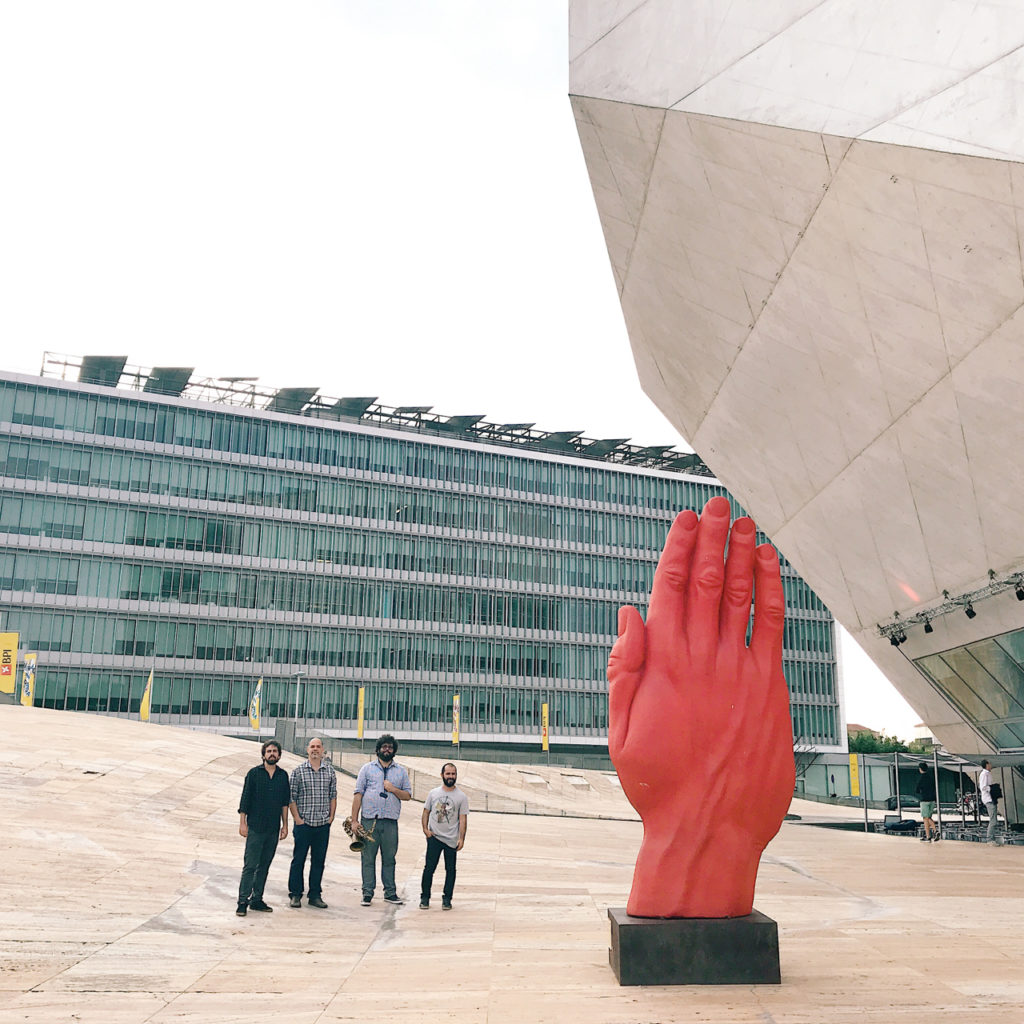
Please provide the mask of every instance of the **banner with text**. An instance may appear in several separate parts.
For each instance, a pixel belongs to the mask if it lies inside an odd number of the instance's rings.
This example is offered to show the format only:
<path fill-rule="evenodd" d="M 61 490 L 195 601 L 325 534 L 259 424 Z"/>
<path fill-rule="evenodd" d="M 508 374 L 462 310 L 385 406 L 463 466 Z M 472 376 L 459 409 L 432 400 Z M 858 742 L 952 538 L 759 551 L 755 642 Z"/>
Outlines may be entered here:
<path fill-rule="evenodd" d="M 460 744 L 460 695 L 456 693 L 453 697 L 452 720 L 452 745 Z"/>
<path fill-rule="evenodd" d="M 549 707 L 548 703 L 542 703 L 541 727 L 542 751 L 549 751 Z"/>
<path fill-rule="evenodd" d="M 361 740 L 364 735 L 364 722 L 365 700 L 365 687 L 359 687 L 358 694 L 357 721 L 357 738 Z"/>
<path fill-rule="evenodd" d="M 0 633 L 0 692 L 14 694 L 16 690 L 17 674 L 17 656 L 19 637 L 17 632 Z"/>

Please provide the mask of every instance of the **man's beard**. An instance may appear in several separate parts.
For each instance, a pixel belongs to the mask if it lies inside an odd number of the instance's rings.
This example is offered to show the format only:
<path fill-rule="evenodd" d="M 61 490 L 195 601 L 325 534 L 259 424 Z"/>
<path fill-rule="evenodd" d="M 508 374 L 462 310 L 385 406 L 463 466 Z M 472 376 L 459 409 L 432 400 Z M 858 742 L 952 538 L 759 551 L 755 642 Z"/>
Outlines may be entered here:
<path fill-rule="evenodd" d="M 442 781 L 445 787 L 450 788 L 455 788 L 457 781 L 457 779 L 444 779 L 443 777 Z"/>
<path fill-rule="evenodd" d="M 394 753 L 390 752 L 382 752 L 378 755 L 380 760 L 386 762 L 391 762 L 394 758 Z"/>

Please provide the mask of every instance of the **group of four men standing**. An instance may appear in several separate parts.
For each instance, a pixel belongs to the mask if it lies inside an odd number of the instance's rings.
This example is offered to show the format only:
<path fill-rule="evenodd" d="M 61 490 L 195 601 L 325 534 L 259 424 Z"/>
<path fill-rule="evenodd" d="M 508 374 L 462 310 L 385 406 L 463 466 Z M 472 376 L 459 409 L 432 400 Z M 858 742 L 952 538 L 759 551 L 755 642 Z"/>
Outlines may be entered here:
<path fill-rule="evenodd" d="M 247 839 L 236 914 L 244 917 L 249 910 L 271 912 L 264 899 L 265 881 L 279 841 L 287 838 L 289 813 L 293 821 L 293 854 L 289 874 L 289 906 L 299 908 L 305 891 L 308 906 L 326 910 L 322 895 L 322 880 L 332 824 L 337 810 L 337 777 L 332 764 L 324 759 L 323 741 L 314 737 L 307 746 L 307 758 L 289 776 L 279 765 L 282 747 L 274 740 L 262 744 L 262 763 L 247 772 L 239 805 L 239 833 Z M 372 837 L 362 848 L 362 906 L 371 905 L 376 886 L 376 857 L 379 849 L 385 903 L 403 904 L 396 887 L 395 871 L 401 803 L 411 799 L 412 788 L 407 770 L 394 761 L 399 742 L 387 733 L 377 741 L 374 758 L 360 769 L 354 788 L 351 816 Z M 469 806 L 467 797 L 457 786 L 457 768 L 450 761 L 441 768 L 442 784 L 429 793 L 422 814 L 422 827 L 428 843 L 421 883 L 420 909 L 429 909 L 433 876 L 442 853 L 446 862 L 442 907 L 451 910 L 456 872 L 456 858 L 465 841 Z M 303 884 L 307 856 L 310 862 L 308 888 Z"/>

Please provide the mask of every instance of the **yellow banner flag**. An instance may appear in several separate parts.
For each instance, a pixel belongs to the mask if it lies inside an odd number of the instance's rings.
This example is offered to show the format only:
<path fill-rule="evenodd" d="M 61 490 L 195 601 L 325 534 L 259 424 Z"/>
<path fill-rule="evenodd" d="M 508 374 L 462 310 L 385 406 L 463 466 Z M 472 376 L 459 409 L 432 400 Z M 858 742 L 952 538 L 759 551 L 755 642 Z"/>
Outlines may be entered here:
<path fill-rule="evenodd" d="M 19 634 L 15 632 L 0 633 L 0 692 L 14 694 L 16 689 L 17 671 L 17 655 L 19 640 Z"/>
<path fill-rule="evenodd" d="M 543 751 L 549 751 L 549 707 L 548 703 L 542 703 L 542 726 L 541 730 L 542 746 Z"/>
<path fill-rule="evenodd" d="M 358 694 L 357 723 L 357 738 L 362 739 L 364 734 L 365 689 L 365 687 L 359 687 Z"/>
<path fill-rule="evenodd" d="M 453 694 L 452 722 L 452 737 L 451 741 L 454 746 L 460 743 L 460 694 Z"/>
<path fill-rule="evenodd" d="M 20 703 L 24 706 L 32 707 L 34 703 L 34 692 L 36 673 L 37 653 L 29 653 L 25 655 L 23 670 Z"/>
<path fill-rule="evenodd" d="M 140 721 L 150 721 L 150 716 L 151 700 L 153 681 L 153 671 L 151 669 L 142 698 L 140 706 Z"/>
<path fill-rule="evenodd" d="M 260 728 L 262 691 L 262 676 L 258 681 L 250 702 L 248 710 L 249 721 L 252 728 L 258 732 Z"/>
<path fill-rule="evenodd" d="M 859 770 L 858 755 L 854 753 L 849 755 L 850 767 L 850 784 L 851 796 L 860 796 L 860 789 Z"/>

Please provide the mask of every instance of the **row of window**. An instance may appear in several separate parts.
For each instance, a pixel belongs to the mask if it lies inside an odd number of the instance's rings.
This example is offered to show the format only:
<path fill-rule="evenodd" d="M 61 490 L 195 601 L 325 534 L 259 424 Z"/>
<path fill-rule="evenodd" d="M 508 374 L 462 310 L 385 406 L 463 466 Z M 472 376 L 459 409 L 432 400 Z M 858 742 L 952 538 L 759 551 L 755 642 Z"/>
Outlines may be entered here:
<path fill-rule="evenodd" d="M 128 617 L 111 613 L 38 611 L 13 608 L 6 617 L 7 629 L 19 632 L 27 650 L 75 652 L 96 655 L 116 655 L 249 662 L 272 665 L 348 667 L 354 669 L 389 669 L 418 672 L 604 681 L 610 644 L 530 642 L 494 637 L 441 636 L 433 632 L 367 631 L 187 620 L 181 621 Z"/>
<path fill-rule="evenodd" d="M 217 501 L 441 527 L 636 547 L 647 547 L 651 528 L 660 535 L 665 529 L 665 517 L 630 516 L 554 505 L 548 497 L 541 503 L 484 497 L 438 489 L 435 481 L 426 482 L 428 489 L 398 486 L 377 481 L 344 479 L 319 473 L 277 472 L 163 455 L 140 454 L 67 445 L 52 440 L 26 441 L 0 437 L 0 463 L 9 477 L 181 497 L 196 501 Z M 723 491 L 721 486 L 701 485 L 703 500 Z M 683 501 L 684 480 L 676 485 Z"/>
<path fill-rule="evenodd" d="M 496 533 L 525 538 L 659 551 L 670 524 L 668 518 L 655 519 L 634 514 L 626 515 L 581 508 L 562 507 L 448 492 L 416 490 L 377 483 L 363 483 L 340 480 L 310 480 L 306 489 L 287 490 L 275 495 L 269 505 L 248 506 L 238 510 L 241 516 L 265 515 L 266 507 L 280 507 L 298 511 L 313 511 L 374 521 L 386 528 L 414 523 L 442 530 L 469 530 L 480 533 Z M 154 480 L 143 492 L 178 495 L 183 499 L 175 504 L 184 508 L 195 507 L 195 501 L 209 497 L 189 495 Z M 245 470 L 203 466 L 204 478 L 246 476 Z M 29 472 L 38 462 L 26 467 L 23 462 L 8 467 L 8 474 L 27 479 L 40 479 Z M 176 475 L 171 471 L 188 468 L 188 463 L 157 463 L 167 476 Z M 228 491 L 221 500 L 243 506 L 245 493 Z M 326 492 L 331 502 L 321 505 L 317 499 L 318 492 Z M 123 490 L 123 481 L 102 482 Z M 103 459 L 116 459 L 117 455 L 104 455 Z M 302 497 L 309 496 L 308 509 Z M 101 483 L 93 477 L 92 486 Z"/>
<path fill-rule="evenodd" d="M 422 583 L 309 574 L 200 568 L 188 566 L 127 562 L 0 550 L 0 590 L 60 594 L 109 600 L 153 601 L 238 608 L 489 626 L 505 629 L 534 629 L 614 636 L 620 600 L 600 601 L 561 596 L 481 591 Z M 787 621 L 785 647 L 799 651 L 831 652 L 831 623 L 826 620 L 802 621 L 792 618 Z"/>
<path fill-rule="evenodd" d="M 319 561 L 357 567 L 373 567 L 415 572 L 606 589 L 629 593 L 646 593 L 653 578 L 654 559 L 622 559 L 592 554 L 496 543 L 480 543 L 453 537 L 432 537 L 313 524 L 285 523 L 262 519 L 143 510 L 109 502 L 14 495 L 0 494 L 0 533 L 82 540 L 90 542 L 310 562 Z"/>
<path fill-rule="evenodd" d="M 451 727 L 454 690 L 447 686 L 424 684 L 383 684 L 372 682 L 321 682 L 263 676 L 262 720 L 298 715 L 322 726 L 353 728 L 357 725 L 358 687 L 365 688 L 364 723 L 367 728 L 443 731 Z M 460 726 L 462 730 L 505 731 L 540 727 L 542 702 L 549 703 L 549 726 L 554 733 L 601 736 L 607 732 L 607 699 L 605 693 L 589 691 L 552 691 L 468 686 L 460 690 Z M 105 713 L 137 714 L 148 676 L 101 670 L 40 669 L 36 685 L 36 706 Z M 236 719 L 243 728 L 256 679 L 227 679 L 223 677 L 154 672 L 150 711 L 155 715 L 181 716 L 194 723 L 221 718 Z"/>
<path fill-rule="evenodd" d="M 44 387 L 0 380 L 0 421 L 84 432 L 102 437 L 126 438 L 268 459 L 284 459 L 322 466 L 337 466 L 435 481 L 440 480 L 585 501 L 638 505 L 650 509 L 672 510 L 682 507 L 699 507 L 709 495 L 706 485 L 609 468 L 549 461 L 511 452 L 471 449 L 424 441 L 419 436 L 395 437 L 352 432 L 340 424 L 322 425 L 316 420 L 293 424 L 241 410 L 207 411 L 152 402 L 140 397 L 86 394 L 57 387 Z"/>
<path fill-rule="evenodd" d="M 840 743 L 838 724 L 837 708 L 833 705 L 803 704 L 792 702 L 791 707 L 791 717 L 795 744 L 836 745 Z"/>
<path fill-rule="evenodd" d="M 262 689 L 263 721 L 295 715 L 332 728 L 353 728 L 357 725 L 358 687 L 365 688 L 364 725 L 369 729 L 445 731 L 451 727 L 454 691 L 449 686 L 425 684 L 385 684 L 374 682 L 321 682 L 264 676 Z M 549 726 L 552 733 L 604 736 L 608 727 L 607 694 L 593 691 L 555 691 L 468 686 L 459 689 L 461 731 L 509 731 L 540 728 L 542 703 L 549 704 Z M 37 676 L 36 705 L 50 708 L 108 713 L 138 714 L 147 675 L 103 670 L 42 668 Z M 243 728 L 256 680 L 173 673 L 155 673 L 150 705 L 153 715 L 181 716 L 193 723 L 233 717 Z M 795 743 L 836 744 L 836 716 L 833 708 L 794 704 L 791 710 Z"/>
<path fill-rule="evenodd" d="M 40 652 L 55 651 L 87 654 L 244 662 L 267 665 L 320 666 L 339 668 L 535 678 L 604 682 L 610 644 L 597 644 L 516 640 L 499 637 L 444 636 L 433 632 L 391 631 L 367 632 L 362 630 L 129 617 L 107 612 L 59 612 L 13 608 L 7 615 L 7 628 L 20 633 L 24 648 Z M 787 657 L 783 665 L 792 689 L 800 693 L 805 672 L 824 667 Z"/>
<path fill-rule="evenodd" d="M 182 514 L 132 509 L 124 505 L 97 501 L 80 501 L 0 494 L 0 532 L 159 548 L 309 562 L 318 561 L 358 567 L 369 566 L 406 571 L 597 588 L 632 593 L 645 593 L 653 576 L 654 560 L 628 559 L 500 544 L 476 543 L 451 537 L 437 538 L 315 525 L 305 525 L 203 514 Z"/>

